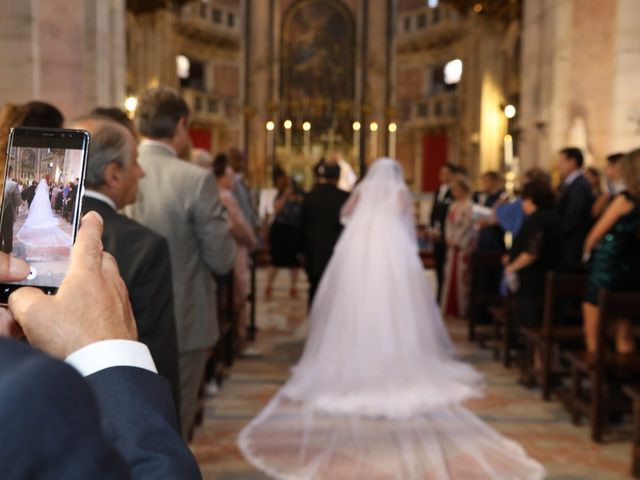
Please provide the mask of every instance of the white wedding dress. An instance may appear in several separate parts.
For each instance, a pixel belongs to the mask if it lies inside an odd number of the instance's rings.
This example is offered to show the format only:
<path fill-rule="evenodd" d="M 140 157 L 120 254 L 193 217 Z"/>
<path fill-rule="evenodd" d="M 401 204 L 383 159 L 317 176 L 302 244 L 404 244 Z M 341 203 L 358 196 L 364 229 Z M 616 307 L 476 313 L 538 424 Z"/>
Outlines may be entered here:
<path fill-rule="evenodd" d="M 246 458 L 263 471 L 278 479 L 367 479 L 435 480 L 448 479 L 541 479 L 545 470 L 516 443 L 500 435 L 460 404 L 466 400 L 483 396 L 483 378 L 470 366 L 458 361 L 418 255 L 410 196 L 398 163 L 390 159 L 381 159 L 374 163 L 366 177 L 356 188 L 344 211 L 348 221 L 320 284 L 309 317 L 309 335 L 302 356 L 291 377 L 266 407 L 239 435 L 239 445 Z"/>
<path fill-rule="evenodd" d="M 33 200 L 29 209 L 25 222 L 17 235 L 18 239 L 29 247 L 66 247 L 72 245 L 72 239 L 70 235 L 65 232 L 59 227 L 60 219 L 53 213 L 49 196 L 49 190 L 46 180 L 42 179 L 39 183 Z"/>

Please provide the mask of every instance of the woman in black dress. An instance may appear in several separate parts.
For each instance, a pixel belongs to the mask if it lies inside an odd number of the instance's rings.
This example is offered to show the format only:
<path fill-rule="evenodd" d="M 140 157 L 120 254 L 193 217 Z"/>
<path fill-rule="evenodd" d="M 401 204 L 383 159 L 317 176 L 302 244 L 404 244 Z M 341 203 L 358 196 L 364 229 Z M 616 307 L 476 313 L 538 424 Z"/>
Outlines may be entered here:
<path fill-rule="evenodd" d="M 535 326 L 541 324 L 543 313 L 545 282 L 547 273 L 556 269 L 558 265 L 559 220 L 555 211 L 555 195 L 547 183 L 533 181 L 525 184 L 522 193 L 522 208 L 527 217 L 514 240 L 510 255 L 510 261 L 505 268 L 505 274 L 508 278 L 517 279 L 512 286 L 516 293 L 516 318 L 519 326 Z"/>
<path fill-rule="evenodd" d="M 275 217 L 269 232 L 269 248 L 271 260 L 271 266 L 269 270 L 265 297 L 268 301 L 272 295 L 274 281 L 280 268 L 289 268 L 291 278 L 290 289 L 290 297 L 297 298 L 297 283 L 300 267 L 297 257 L 299 250 L 299 231 L 302 197 L 302 193 L 287 174 L 282 174 L 277 181 L 278 194 L 274 202 Z"/>
<path fill-rule="evenodd" d="M 626 155 L 619 162 L 626 189 L 615 196 L 587 237 L 584 247 L 584 258 L 592 258 L 592 268 L 588 287 L 583 305 L 583 314 L 586 344 L 588 352 L 595 352 L 596 346 L 599 314 L 598 301 L 598 292 L 603 289 L 611 291 L 640 291 L 640 242 L 638 236 L 640 225 L 640 148 Z M 630 319 L 621 319 L 616 326 L 616 344 L 618 352 L 627 353 L 634 350 L 633 330 Z"/>

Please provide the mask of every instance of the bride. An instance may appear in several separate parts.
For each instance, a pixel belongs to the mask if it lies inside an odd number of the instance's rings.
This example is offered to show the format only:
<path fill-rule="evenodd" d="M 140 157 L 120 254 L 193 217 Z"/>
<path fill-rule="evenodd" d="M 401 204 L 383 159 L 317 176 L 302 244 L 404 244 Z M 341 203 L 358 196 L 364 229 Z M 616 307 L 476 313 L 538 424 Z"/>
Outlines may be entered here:
<path fill-rule="evenodd" d="M 411 199 L 399 163 L 383 157 L 374 163 L 343 209 L 346 226 L 320 284 L 310 312 L 308 337 L 303 354 L 291 377 L 261 413 L 239 435 L 239 446 L 246 457 L 261 470 L 278 479 L 453 479 L 541 479 L 545 470 L 516 443 L 500 435 L 462 406 L 462 401 L 483 396 L 483 378 L 471 366 L 458 361 L 418 255 Z"/>
<path fill-rule="evenodd" d="M 29 247 L 64 247 L 69 246 L 73 243 L 71 236 L 62 230 L 59 226 L 60 219 L 53 213 L 49 196 L 49 189 L 46 181 L 43 177 L 39 183 L 35 195 L 28 212 L 25 222 L 17 235 L 18 239 Z"/>

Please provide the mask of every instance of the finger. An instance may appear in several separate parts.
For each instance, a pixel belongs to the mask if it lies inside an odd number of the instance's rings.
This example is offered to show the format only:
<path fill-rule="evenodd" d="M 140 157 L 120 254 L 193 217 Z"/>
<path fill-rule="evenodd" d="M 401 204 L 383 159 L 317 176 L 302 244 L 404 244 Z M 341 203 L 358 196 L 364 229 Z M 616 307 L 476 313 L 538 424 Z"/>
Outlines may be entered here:
<path fill-rule="evenodd" d="M 82 223 L 77 235 L 75 244 L 72 249 L 69 271 L 88 269 L 89 270 L 99 270 L 101 266 L 103 247 L 101 239 L 103 231 L 103 221 L 99 214 L 92 211 L 86 214 L 82 219 Z"/>
<path fill-rule="evenodd" d="M 114 257 L 107 252 L 103 252 L 102 267 L 104 275 L 116 288 L 120 296 L 123 300 L 128 298 L 128 291 L 124 282 L 120 274 L 118 265 Z"/>
<path fill-rule="evenodd" d="M 10 294 L 8 301 L 8 306 L 15 319 L 23 329 L 32 317 L 27 313 L 33 310 L 33 307 L 44 303 L 53 299 L 47 297 L 44 292 L 36 288 L 28 287 L 22 287 Z"/>
<path fill-rule="evenodd" d="M 4 308 L 0 308 L 0 336 L 7 337 L 14 337 L 16 332 L 16 323 L 10 311 Z"/>
<path fill-rule="evenodd" d="M 5 282 L 23 280 L 29 273 L 29 266 L 25 261 L 0 252 L 0 281 Z"/>

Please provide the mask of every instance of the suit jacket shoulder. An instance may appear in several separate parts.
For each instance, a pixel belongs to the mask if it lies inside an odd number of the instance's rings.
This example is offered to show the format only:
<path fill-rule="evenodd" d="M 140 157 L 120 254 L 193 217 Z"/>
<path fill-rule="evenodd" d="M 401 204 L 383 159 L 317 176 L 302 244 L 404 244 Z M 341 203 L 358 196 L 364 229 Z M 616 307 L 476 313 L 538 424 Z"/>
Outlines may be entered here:
<path fill-rule="evenodd" d="M 130 478 L 129 468 L 100 427 L 100 415 L 93 395 L 89 386 L 73 368 L 17 342 L 0 338 L 0 363 L 3 367 L 0 373 L 0 445 L 0 469 L 3 479 L 39 478 L 46 479 L 69 479 L 102 478 L 109 479 Z"/>

